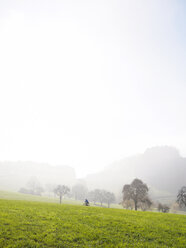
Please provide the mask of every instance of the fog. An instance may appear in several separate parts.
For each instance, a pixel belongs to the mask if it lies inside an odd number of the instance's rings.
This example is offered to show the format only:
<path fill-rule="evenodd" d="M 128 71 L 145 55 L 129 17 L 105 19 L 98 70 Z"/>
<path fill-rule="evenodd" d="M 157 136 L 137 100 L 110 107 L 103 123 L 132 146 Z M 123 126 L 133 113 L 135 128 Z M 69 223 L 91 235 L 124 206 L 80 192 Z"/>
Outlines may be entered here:
<path fill-rule="evenodd" d="M 136 177 L 141 179 L 148 185 L 151 199 L 155 201 L 159 200 L 171 203 L 175 201 L 178 191 L 186 183 L 186 158 L 182 157 L 177 149 L 173 147 L 163 146 L 161 147 L 154 147 L 147 149 L 144 153 L 127 157 L 121 160 L 112 163 L 96 173 L 92 173 L 80 179 L 76 175 L 74 168 L 67 166 L 58 165 L 58 166 L 25 161 L 10 162 L 0 162 L 0 190 L 4 190 L 15 191 L 28 194 L 51 196 L 54 196 L 54 190 L 57 185 L 68 185 L 71 191 L 71 196 L 75 194 L 74 190 L 78 190 L 79 197 L 82 199 L 90 192 L 96 189 L 103 189 L 114 193 L 118 202 L 122 196 L 122 189 L 125 184 L 130 184 Z"/>
<path fill-rule="evenodd" d="M 0 162 L 0 189 L 18 190 L 26 186 L 30 178 L 36 178 L 42 185 L 64 183 L 72 187 L 80 179 L 91 189 L 98 187 L 120 192 L 123 184 L 130 183 L 133 178 L 140 177 L 148 183 L 155 194 L 175 195 L 177 191 L 185 181 L 186 134 L 185 129 L 186 123 L 185 110 L 186 102 L 185 98 L 186 38 L 185 17 L 186 5 L 185 1 L 168 0 L 142 1 L 135 0 L 113 1 L 38 0 L 32 1 L 0 0 L 0 7 Z M 145 152 L 148 147 L 162 147 L 163 153 L 153 149 L 153 156 Z M 179 152 L 172 148 L 167 152 L 165 145 L 176 147 Z"/>

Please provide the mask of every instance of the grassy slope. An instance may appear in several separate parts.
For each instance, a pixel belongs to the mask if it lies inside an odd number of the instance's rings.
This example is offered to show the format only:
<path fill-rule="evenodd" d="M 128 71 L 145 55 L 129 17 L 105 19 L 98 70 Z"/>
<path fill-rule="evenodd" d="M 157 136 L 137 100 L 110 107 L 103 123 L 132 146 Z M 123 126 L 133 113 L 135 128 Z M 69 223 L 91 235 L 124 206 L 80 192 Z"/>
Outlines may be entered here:
<path fill-rule="evenodd" d="M 24 194 L 16 192 L 4 191 L 0 190 L 0 199 L 12 200 L 16 200 L 33 201 L 43 202 L 58 203 L 59 201 L 60 200 L 56 197 L 39 196 L 27 194 Z M 63 203 L 68 204 L 83 205 L 83 201 L 80 201 L 72 199 L 63 199 Z M 118 208 L 122 209 L 122 206 L 118 204 L 111 204 L 110 207 L 113 208 Z M 107 207 L 107 204 L 103 204 L 104 207 Z M 93 203 L 89 203 L 92 205 L 93 205 Z M 101 204 L 97 204 L 98 206 Z"/>
<path fill-rule="evenodd" d="M 58 203 L 59 201 L 60 200 L 56 197 L 57 198 L 51 197 L 39 196 L 27 194 L 17 193 L 19 192 L 2 191 L 0 189 L 0 199 L 13 200 L 17 200 L 32 201 L 43 202 Z M 82 202 L 73 200 L 65 199 L 63 199 L 63 202 L 66 204 L 73 204 L 77 205 L 78 204 L 82 204 Z"/>
<path fill-rule="evenodd" d="M 48 203 L 8 200 L 0 200 L 0 247 L 62 247 L 139 247 L 174 247 L 178 248 L 185 247 L 186 241 L 186 216 L 180 215 L 167 214 L 144 212 L 139 212 L 115 209 L 110 209 L 80 206 L 76 205 L 63 205 Z"/>

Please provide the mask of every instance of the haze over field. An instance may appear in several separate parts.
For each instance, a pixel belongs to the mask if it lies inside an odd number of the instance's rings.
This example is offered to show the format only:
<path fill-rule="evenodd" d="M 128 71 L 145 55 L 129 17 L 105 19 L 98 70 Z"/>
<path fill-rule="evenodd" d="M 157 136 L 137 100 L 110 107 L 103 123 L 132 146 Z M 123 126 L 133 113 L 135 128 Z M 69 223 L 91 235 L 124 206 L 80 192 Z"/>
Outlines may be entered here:
<path fill-rule="evenodd" d="M 128 184 L 137 177 L 143 180 L 149 186 L 150 192 L 150 197 L 155 201 L 159 200 L 162 202 L 170 203 L 175 202 L 176 197 L 180 188 L 186 183 L 186 158 L 180 156 L 179 152 L 174 147 L 155 147 L 148 149 L 142 154 L 128 157 L 121 160 L 113 162 L 113 163 L 96 173 L 90 174 L 80 180 L 78 179 L 74 169 L 68 166 L 54 166 L 47 164 L 42 164 L 31 162 L 0 162 L 0 190 L 5 190 L 18 191 L 22 188 L 33 189 L 33 187 L 42 187 L 51 197 L 54 188 L 58 184 L 63 184 L 68 185 L 72 190 L 74 185 L 84 185 L 88 191 L 96 189 L 104 189 L 113 192 L 117 198 L 117 202 L 119 202 L 121 198 L 123 185 Z"/>
<path fill-rule="evenodd" d="M 181 247 L 185 247 L 186 237 L 186 111 L 186 0 L 0 0 L 0 247 L 81 247 L 128 247 Z"/>
<path fill-rule="evenodd" d="M 85 177 L 89 174 L 97 173 L 113 162 L 135 154 L 141 154 L 149 147 L 167 145 L 176 147 L 180 153 L 179 159 L 186 156 L 186 134 L 185 130 L 186 122 L 185 108 L 186 76 L 185 72 L 186 64 L 186 1 L 182 0 L 119 0 L 106 1 L 46 0 L 25 1 L 11 0 L 0 0 L 0 7 L 0 153 L 0 161 L 33 161 L 37 163 L 56 165 L 66 165 L 74 168 L 77 177 Z M 51 167 L 46 165 L 46 170 Z M 185 170 L 185 164 L 181 167 Z"/>

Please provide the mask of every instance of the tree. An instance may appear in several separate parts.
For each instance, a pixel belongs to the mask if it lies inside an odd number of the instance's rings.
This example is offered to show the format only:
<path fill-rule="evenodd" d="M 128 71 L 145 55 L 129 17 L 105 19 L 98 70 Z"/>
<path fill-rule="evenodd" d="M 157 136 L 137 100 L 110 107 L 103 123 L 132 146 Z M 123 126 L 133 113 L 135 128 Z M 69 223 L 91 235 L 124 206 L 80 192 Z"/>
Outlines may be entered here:
<path fill-rule="evenodd" d="M 27 192 L 29 194 L 37 195 L 41 195 L 42 192 L 44 192 L 44 190 L 40 183 L 36 177 L 31 177 L 29 181 L 27 183 L 27 187 L 28 188 L 24 189 L 26 193 Z M 20 189 L 23 190 L 23 189 L 24 188 Z"/>
<path fill-rule="evenodd" d="M 162 212 L 164 213 L 168 213 L 170 209 L 170 207 L 165 204 L 163 206 Z"/>
<path fill-rule="evenodd" d="M 94 190 L 89 192 L 88 196 L 91 202 L 92 201 L 93 201 L 95 205 L 96 202 L 100 202 L 101 206 L 103 206 L 103 202 L 104 203 L 108 204 L 108 207 L 110 207 L 110 204 L 114 202 L 115 202 L 115 195 L 112 193 L 105 190 L 96 189 Z"/>
<path fill-rule="evenodd" d="M 72 193 L 75 198 L 75 200 L 83 200 L 87 197 L 88 191 L 87 187 L 82 184 L 75 184 L 72 188 Z"/>
<path fill-rule="evenodd" d="M 144 211 L 148 210 L 148 208 L 149 210 L 152 204 L 152 202 L 147 196 L 145 199 L 141 201 L 140 206 L 140 208 Z"/>
<path fill-rule="evenodd" d="M 134 202 L 135 210 L 139 209 L 138 208 L 139 203 L 143 203 L 143 202 L 147 201 L 148 197 L 148 190 L 149 190 L 146 184 L 141 181 L 143 180 L 138 179 L 134 179 L 131 184 L 128 184 L 124 185 L 122 192 L 123 194 L 123 201 L 128 200 L 133 200 Z"/>
<path fill-rule="evenodd" d="M 160 211 L 164 213 L 168 213 L 170 209 L 170 207 L 168 205 L 159 203 L 158 205 L 158 209 L 159 213 Z"/>
<path fill-rule="evenodd" d="M 95 192 L 95 190 L 88 192 L 88 198 L 90 201 L 94 203 L 94 206 L 97 200 Z"/>
<path fill-rule="evenodd" d="M 158 209 L 159 213 L 161 210 L 162 212 L 163 206 L 160 202 L 158 205 Z"/>
<path fill-rule="evenodd" d="M 51 197 L 51 193 L 53 193 L 55 197 L 54 189 L 56 188 L 56 185 L 54 184 L 47 183 L 45 186 L 46 193 L 47 191 L 49 193 L 49 197 Z"/>
<path fill-rule="evenodd" d="M 179 204 L 176 202 L 174 202 L 171 206 L 171 212 L 173 213 L 177 213 L 175 212 L 179 211 Z"/>
<path fill-rule="evenodd" d="M 60 205 L 62 201 L 62 197 L 67 194 L 69 193 L 67 192 L 70 192 L 69 186 L 68 188 L 66 185 L 59 185 L 54 189 L 54 193 L 58 196 L 59 196 L 60 200 Z"/>
<path fill-rule="evenodd" d="M 110 204 L 115 202 L 115 195 L 113 193 L 105 191 L 103 191 L 104 200 L 103 201 L 108 204 L 108 209 L 110 206 Z"/>
<path fill-rule="evenodd" d="M 177 197 L 177 203 L 178 203 L 180 207 L 186 207 L 186 186 L 183 186 L 179 191 Z"/>
<path fill-rule="evenodd" d="M 101 207 L 104 201 L 104 197 L 103 190 L 97 189 L 95 189 L 94 192 L 95 196 L 95 200 L 96 202 L 100 202 L 101 205 Z"/>
<path fill-rule="evenodd" d="M 130 199 L 131 200 L 126 200 L 121 202 L 121 203 L 123 207 L 124 208 L 128 209 L 133 210 L 134 206 L 134 201 Z"/>

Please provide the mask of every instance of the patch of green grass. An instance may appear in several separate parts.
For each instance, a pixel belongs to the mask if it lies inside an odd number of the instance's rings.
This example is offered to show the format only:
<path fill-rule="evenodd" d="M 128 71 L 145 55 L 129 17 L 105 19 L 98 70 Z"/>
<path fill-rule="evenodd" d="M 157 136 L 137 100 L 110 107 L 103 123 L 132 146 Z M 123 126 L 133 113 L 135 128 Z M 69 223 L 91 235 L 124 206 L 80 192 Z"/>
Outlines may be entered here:
<path fill-rule="evenodd" d="M 74 205 L 34 202 L 10 200 L 0 200 L 0 247 L 18 247 L 22 248 L 49 247 L 65 247 L 69 248 L 74 247 L 149 247 L 167 247 L 186 248 L 186 216 L 180 215 L 132 211 L 126 210 L 89 207 Z"/>
<path fill-rule="evenodd" d="M 13 200 L 20 200 L 29 201 L 46 202 L 55 203 L 59 203 L 59 199 L 58 197 L 54 197 L 40 196 L 28 194 L 23 194 L 18 192 L 4 191 L 0 190 L 0 199 Z M 61 201 L 65 204 L 79 205 L 83 205 L 84 201 L 77 200 L 66 198 L 65 198 Z M 110 208 L 117 208 L 122 209 L 122 206 L 118 204 L 110 204 Z M 107 208 L 107 204 L 103 204 L 103 207 Z M 97 203 L 96 206 L 101 206 L 100 203 Z M 94 204 L 92 203 L 89 204 L 92 206 L 94 206 Z"/>
<path fill-rule="evenodd" d="M 55 197 L 40 196 L 27 194 L 24 194 L 16 192 L 4 191 L 0 191 L 0 199 L 13 200 L 18 200 L 31 201 L 44 202 L 57 203 L 59 202 L 59 198 Z M 83 202 L 81 201 L 76 201 L 72 199 L 63 199 L 63 203 L 68 204 L 73 204 L 78 205 L 76 204 L 82 205 Z"/>

